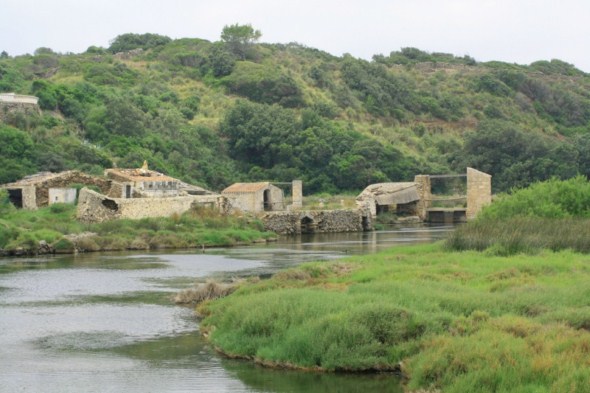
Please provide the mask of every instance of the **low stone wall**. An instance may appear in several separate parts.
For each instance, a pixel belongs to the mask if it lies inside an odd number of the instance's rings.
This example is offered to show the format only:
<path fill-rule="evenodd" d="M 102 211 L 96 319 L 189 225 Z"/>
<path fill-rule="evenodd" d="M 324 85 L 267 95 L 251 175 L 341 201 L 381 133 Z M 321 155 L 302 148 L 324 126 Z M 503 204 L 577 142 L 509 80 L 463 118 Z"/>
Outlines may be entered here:
<path fill-rule="evenodd" d="M 261 216 L 266 230 L 273 231 L 280 234 L 287 234 L 292 235 L 304 233 L 352 232 L 357 232 L 372 229 L 370 221 L 365 215 L 362 210 L 323 210 L 319 211 L 303 211 L 281 212 L 272 212 Z"/>
<path fill-rule="evenodd" d="M 175 214 L 182 214 L 197 205 L 207 206 L 224 212 L 227 208 L 227 204 L 224 197 L 217 195 L 208 195 L 156 198 L 132 198 L 128 199 L 120 198 L 111 198 L 88 189 L 84 187 L 80 192 L 78 200 L 77 217 L 80 221 L 89 222 L 101 222 L 120 218 L 139 219 L 149 217 L 166 217 Z"/>

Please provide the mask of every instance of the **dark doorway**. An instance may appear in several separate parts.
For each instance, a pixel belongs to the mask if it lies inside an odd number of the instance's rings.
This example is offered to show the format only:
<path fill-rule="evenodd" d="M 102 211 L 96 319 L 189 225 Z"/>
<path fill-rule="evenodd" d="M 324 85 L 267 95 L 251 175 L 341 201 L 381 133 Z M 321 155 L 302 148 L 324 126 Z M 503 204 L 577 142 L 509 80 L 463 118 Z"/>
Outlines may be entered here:
<path fill-rule="evenodd" d="M 272 209 L 272 205 L 270 193 L 270 190 L 266 189 L 268 190 L 264 190 L 263 196 L 264 210 L 267 211 L 271 211 Z"/>
<path fill-rule="evenodd" d="M 22 208 L 23 207 L 22 194 L 22 189 L 9 189 L 8 192 L 9 199 L 12 204 L 16 207 L 18 208 Z"/>
<path fill-rule="evenodd" d="M 127 198 L 131 198 L 131 187 L 130 185 L 126 185 L 125 188 L 125 197 Z"/>
<path fill-rule="evenodd" d="M 368 216 L 362 216 L 362 225 L 363 231 L 371 231 L 372 229 L 371 222 Z"/>
<path fill-rule="evenodd" d="M 389 212 L 390 206 L 388 205 L 382 205 L 376 204 L 376 214 L 378 215 L 382 214 L 387 213 Z"/>

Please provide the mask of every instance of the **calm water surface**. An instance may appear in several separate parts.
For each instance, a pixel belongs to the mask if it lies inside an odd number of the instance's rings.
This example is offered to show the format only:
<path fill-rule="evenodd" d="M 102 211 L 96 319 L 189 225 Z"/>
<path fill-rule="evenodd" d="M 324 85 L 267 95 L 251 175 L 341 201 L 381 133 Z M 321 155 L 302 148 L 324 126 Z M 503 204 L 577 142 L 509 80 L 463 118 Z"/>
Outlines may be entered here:
<path fill-rule="evenodd" d="M 218 356 L 202 338 L 192 309 L 173 305 L 170 296 L 200 280 L 210 277 L 269 275 L 280 269 L 311 260 L 330 260 L 348 255 L 370 253 L 399 244 L 414 242 L 429 242 L 443 238 L 452 227 L 416 227 L 368 233 L 339 234 L 286 238 L 270 245 L 210 250 L 203 254 L 193 250 L 145 254 L 129 253 L 0 259 L 0 392 L 378 392 L 401 392 L 399 380 L 390 374 L 368 375 L 340 375 L 271 370 L 242 361 L 229 360 Z"/>

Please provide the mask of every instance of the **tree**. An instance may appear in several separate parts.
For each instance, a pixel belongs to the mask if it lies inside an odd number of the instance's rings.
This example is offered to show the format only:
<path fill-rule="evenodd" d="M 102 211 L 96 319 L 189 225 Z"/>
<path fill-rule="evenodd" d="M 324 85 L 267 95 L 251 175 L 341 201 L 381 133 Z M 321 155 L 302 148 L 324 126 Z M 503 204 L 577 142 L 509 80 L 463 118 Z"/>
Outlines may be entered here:
<path fill-rule="evenodd" d="M 34 172 L 36 169 L 32 162 L 34 146 L 33 141 L 27 133 L 9 126 L 0 126 L 0 168 L 3 168 L 0 172 L 0 184 L 7 183 L 17 180 L 27 174 Z"/>
<path fill-rule="evenodd" d="M 242 60 L 246 58 L 252 45 L 261 37 L 261 33 L 259 30 L 255 30 L 250 24 L 245 25 L 233 24 L 234 25 L 224 26 L 221 35 L 222 41 L 226 43 L 231 51 L 237 58 Z"/>
<path fill-rule="evenodd" d="M 112 53 L 116 53 L 140 48 L 145 50 L 165 45 L 172 41 L 169 37 L 161 35 L 149 33 L 141 34 L 127 33 L 118 36 L 112 41 L 108 51 Z"/>
<path fill-rule="evenodd" d="M 209 54 L 208 59 L 209 64 L 214 76 L 217 77 L 221 77 L 226 76 L 232 73 L 236 60 L 234 54 L 227 48 L 223 44 L 219 43 L 215 43 L 212 47 Z"/>

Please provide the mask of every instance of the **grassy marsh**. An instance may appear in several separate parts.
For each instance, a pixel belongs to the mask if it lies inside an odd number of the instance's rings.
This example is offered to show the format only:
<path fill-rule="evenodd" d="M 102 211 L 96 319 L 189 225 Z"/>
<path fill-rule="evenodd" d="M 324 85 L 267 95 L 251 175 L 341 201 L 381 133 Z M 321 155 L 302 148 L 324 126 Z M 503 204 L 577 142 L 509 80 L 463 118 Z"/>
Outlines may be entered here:
<path fill-rule="evenodd" d="M 406 378 L 408 390 L 437 389 L 447 392 L 539 392 L 563 391 L 582 392 L 589 386 L 590 322 L 590 257 L 569 251 L 543 251 L 535 255 L 518 255 L 507 258 L 476 252 L 448 252 L 439 244 L 397 248 L 377 255 L 355 257 L 338 262 L 308 264 L 259 283 L 243 285 L 231 296 L 201 306 L 199 311 L 207 316 L 202 325 L 213 343 L 226 354 L 252 359 L 264 364 L 305 369 L 336 371 L 401 370 Z"/>

